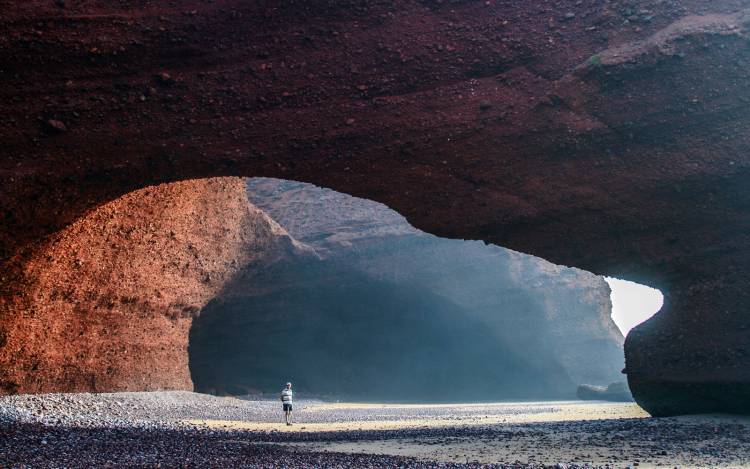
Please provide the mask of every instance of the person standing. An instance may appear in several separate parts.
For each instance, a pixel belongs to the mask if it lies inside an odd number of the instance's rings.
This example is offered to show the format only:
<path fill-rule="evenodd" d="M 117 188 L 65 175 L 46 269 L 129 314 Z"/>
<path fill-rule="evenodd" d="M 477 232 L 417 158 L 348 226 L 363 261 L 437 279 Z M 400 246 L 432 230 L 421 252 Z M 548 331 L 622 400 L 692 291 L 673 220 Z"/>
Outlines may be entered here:
<path fill-rule="evenodd" d="M 289 381 L 281 392 L 280 398 L 282 402 L 283 406 L 283 410 L 285 415 L 286 425 L 292 425 L 292 406 L 293 396 L 292 385 Z"/>

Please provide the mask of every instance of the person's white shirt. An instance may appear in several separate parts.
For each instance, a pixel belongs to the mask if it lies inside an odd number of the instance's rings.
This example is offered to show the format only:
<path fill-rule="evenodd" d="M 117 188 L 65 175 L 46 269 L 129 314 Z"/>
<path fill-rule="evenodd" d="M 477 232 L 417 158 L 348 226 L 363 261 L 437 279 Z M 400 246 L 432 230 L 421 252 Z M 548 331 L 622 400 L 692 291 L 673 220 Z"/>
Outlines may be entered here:
<path fill-rule="evenodd" d="M 292 404 L 293 394 L 293 393 L 292 389 L 286 388 L 281 391 L 281 398 L 283 403 L 286 404 Z"/>

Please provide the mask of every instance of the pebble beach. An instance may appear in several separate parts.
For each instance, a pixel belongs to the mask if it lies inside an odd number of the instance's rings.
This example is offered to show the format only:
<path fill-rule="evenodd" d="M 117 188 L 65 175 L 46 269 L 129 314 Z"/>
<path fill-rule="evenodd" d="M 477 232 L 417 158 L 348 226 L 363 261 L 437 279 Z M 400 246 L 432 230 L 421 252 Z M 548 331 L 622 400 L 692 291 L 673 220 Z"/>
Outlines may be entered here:
<path fill-rule="evenodd" d="M 337 468 L 363 467 L 446 468 L 649 468 L 750 467 L 750 418 L 714 415 L 653 419 L 632 403 L 566 402 L 413 405 L 389 404 L 335 403 L 304 399 L 295 401 L 295 425 L 285 426 L 277 401 L 212 396 L 187 392 L 21 395 L 0 397 L 0 468 L 156 467 Z"/>

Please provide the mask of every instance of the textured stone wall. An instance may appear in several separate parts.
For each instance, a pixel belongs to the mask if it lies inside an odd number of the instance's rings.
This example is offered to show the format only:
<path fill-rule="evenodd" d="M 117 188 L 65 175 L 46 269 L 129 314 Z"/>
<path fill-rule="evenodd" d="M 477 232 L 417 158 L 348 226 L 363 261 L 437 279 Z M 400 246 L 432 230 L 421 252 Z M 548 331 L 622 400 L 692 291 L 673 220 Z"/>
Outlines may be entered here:
<path fill-rule="evenodd" d="M 192 389 L 187 352 L 188 332 L 195 314 L 210 300 L 235 273 L 247 265 L 283 255 L 295 245 L 279 226 L 247 202 L 243 179 L 219 178 L 183 182 L 141 189 L 91 211 L 70 226 L 10 261 L 13 267 L 0 303 L 0 392 L 99 391 L 177 389 Z"/>
<path fill-rule="evenodd" d="M 666 294 L 666 308 L 625 340 L 628 380 L 639 404 L 660 415 L 705 410 L 750 412 L 748 340 L 745 286 L 749 279 L 750 200 L 745 189 L 750 172 L 750 89 L 748 0 L 496 1 L 279 1 L 155 2 L 136 5 L 108 2 L 49 2 L 40 0 L 8 3 L 0 23 L 0 95 L 3 156 L 0 168 L 0 253 L 6 273 L 9 259 L 61 230 L 105 202 L 153 183 L 222 175 L 269 176 L 305 181 L 386 203 L 422 230 L 442 236 L 484 240 L 558 263 L 655 286 Z"/>

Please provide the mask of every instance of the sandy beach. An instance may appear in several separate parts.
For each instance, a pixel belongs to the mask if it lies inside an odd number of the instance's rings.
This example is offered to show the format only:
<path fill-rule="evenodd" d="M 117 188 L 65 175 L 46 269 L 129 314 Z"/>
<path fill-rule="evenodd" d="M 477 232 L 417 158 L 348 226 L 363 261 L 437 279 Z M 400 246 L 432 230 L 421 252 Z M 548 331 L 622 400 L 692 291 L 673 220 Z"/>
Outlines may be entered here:
<path fill-rule="evenodd" d="M 287 433 L 344 433 L 351 432 L 428 430 L 434 432 L 416 436 L 369 439 L 328 441 L 290 442 L 283 444 L 305 450 L 340 453 L 394 455 L 412 457 L 427 461 L 488 464 L 517 462 L 550 465 L 565 461 L 605 467 L 670 467 L 691 468 L 714 467 L 750 467 L 750 450 L 743 448 L 740 443 L 750 430 L 750 418 L 715 415 L 691 416 L 654 420 L 634 403 L 572 402 L 563 402 L 411 405 L 349 403 L 309 404 L 304 407 L 303 415 L 313 417 L 290 427 L 271 422 L 218 421 L 210 420 L 190 422 L 214 428 Z M 717 436 L 704 442 L 690 435 L 705 434 L 707 429 Z M 730 428 L 741 431 L 736 435 L 726 434 L 720 430 Z M 332 419 L 339 415 L 340 421 L 319 421 Z"/>
<path fill-rule="evenodd" d="M 273 422 L 226 421 L 218 420 L 188 420 L 189 423 L 217 428 L 228 428 L 258 431 L 303 432 L 320 432 L 417 429 L 421 428 L 501 426 L 511 424 L 641 418 L 649 416 L 635 404 L 609 403 L 585 403 L 581 401 L 563 401 L 559 402 L 444 404 L 385 404 L 363 403 L 307 403 L 300 409 L 298 425 L 290 427 Z M 340 420 L 330 422 L 332 416 L 339 416 Z"/>
<path fill-rule="evenodd" d="M 427 405 L 342 403 L 301 400 L 295 402 L 295 425 L 284 426 L 278 401 L 225 398 L 186 392 L 21 395 L 0 398 L 0 467 L 106 467 L 110 466 L 163 467 L 413 467 L 576 468 L 750 468 L 750 417 L 708 415 L 652 419 L 635 404 L 582 401 Z"/>

